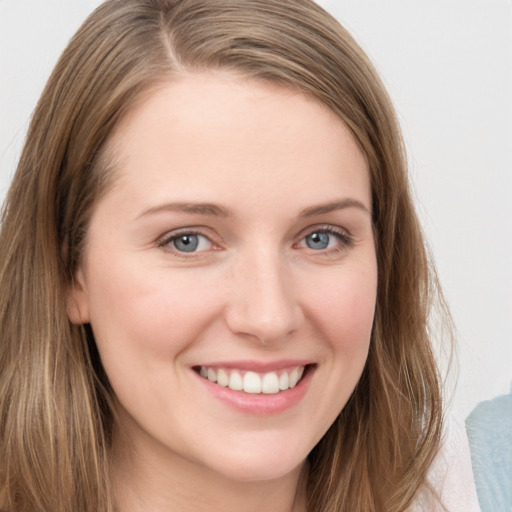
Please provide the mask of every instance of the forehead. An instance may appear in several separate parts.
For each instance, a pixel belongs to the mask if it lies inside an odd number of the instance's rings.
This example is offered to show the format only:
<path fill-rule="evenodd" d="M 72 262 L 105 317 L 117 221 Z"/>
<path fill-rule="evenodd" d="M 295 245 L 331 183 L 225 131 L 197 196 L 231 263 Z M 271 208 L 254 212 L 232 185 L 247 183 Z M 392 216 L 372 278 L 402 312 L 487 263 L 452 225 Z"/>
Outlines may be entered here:
<path fill-rule="evenodd" d="M 276 198 L 284 190 L 301 185 L 306 191 L 323 179 L 326 188 L 339 184 L 340 178 L 346 178 L 346 186 L 365 190 L 369 202 L 369 175 L 366 160 L 350 132 L 338 116 L 317 100 L 296 90 L 278 84 L 252 80 L 227 72 L 203 72 L 188 74 L 162 84 L 147 93 L 120 122 L 109 143 L 109 150 L 115 153 L 118 185 L 131 182 L 164 191 L 171 180 L 174 187 L 190 190 L 204 188 L 209 184 L 226 184 L 227 188 L 240 187 L 255 189 L 264 182 L 272 182 Z"/>

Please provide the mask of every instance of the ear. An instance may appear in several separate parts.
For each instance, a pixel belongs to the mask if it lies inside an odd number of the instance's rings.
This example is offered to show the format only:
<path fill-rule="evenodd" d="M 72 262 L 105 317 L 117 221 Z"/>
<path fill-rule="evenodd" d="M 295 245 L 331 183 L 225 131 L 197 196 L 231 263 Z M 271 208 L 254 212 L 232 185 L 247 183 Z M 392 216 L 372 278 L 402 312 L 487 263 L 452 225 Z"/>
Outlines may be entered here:
<path fill-rule="evenodd" d="M 66 299 L 67 303 L 66 309 L 69 320 L 74 324 L 79 325 L 85 324 L 90 322 L 89 299 L 82 270 L 80 268 L 76 273 L 72 282 L 69 286 Z"/>

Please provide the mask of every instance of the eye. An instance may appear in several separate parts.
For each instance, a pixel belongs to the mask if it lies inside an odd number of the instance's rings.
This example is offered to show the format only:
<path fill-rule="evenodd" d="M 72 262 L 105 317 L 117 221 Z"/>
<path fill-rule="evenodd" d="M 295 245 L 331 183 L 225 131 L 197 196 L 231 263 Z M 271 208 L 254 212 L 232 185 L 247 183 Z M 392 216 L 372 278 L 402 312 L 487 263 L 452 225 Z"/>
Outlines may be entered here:
<path fill-rule="evenodd" d="M 193 232 L 182 232 L 167 237 L 159 243 L 159 246 L 173 250 L 182 253 L 195 253 L 205 251 L 211 249 L 213 245 L 211 241 L 205 236 L 199 233 Z"/>
<path fill-rule="evenodd" d="M 332 235 L 324 232 L 315 232 L 310 234 L 305 237 L 305 243 L 308 248 L 316 250 L 323 250 L 328 249 L 332 242 L 331 238 L 333 238 Z"/>
<path fill-rule="evenodd" d="M 351 237 L 345 232 L 331 227 L 329 228 L 323 228 L 314 230 L 305 236 L 297 246 L 310 249 L 314 251 L 326 251 L 332 249 L 342 249 L 351 245 L 352 241 Z"/>

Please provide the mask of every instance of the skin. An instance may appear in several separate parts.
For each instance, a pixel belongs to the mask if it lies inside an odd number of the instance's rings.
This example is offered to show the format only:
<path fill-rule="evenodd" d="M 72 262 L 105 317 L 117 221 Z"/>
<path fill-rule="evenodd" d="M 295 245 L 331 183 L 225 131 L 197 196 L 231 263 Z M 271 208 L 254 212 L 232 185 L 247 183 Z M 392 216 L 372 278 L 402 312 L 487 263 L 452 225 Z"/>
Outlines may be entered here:
<path fill-rule="evenodd" d="M 305 511 L 306 457 L 342 410 L 361 374 L 367 357 L 376 300 L 377 268 L 371 218 L 371 189 L 367 162 L 346 126 L 330 110 L 303 94 L 281 86 L 248 80 L 226 72 L 203 72 L 181 76 L 151 92 L 120 123 L 108 143 L 117 163 L 115 186 L 100 199 L 92 215 L 82 262 L 68 300 L 68 314 L 73 323 L 91 323 L 101 358 L 117 398 L 119 418 L 114 431 L 114 474 L 121 512 L 178 510 L 267 511 Z M 193 368 L 221 361 L 248 361 L 268 364 L 291 359 L 315 363 L 304 396 L 282 412 L 266 414 L 242 411 L 213 395 Z M 200 232 L 198 250 L 186 253 L 176 248 L 176 234 Z M 327 248 L 309 247 L 314 232 L 335 230 L 326 234 Z M 175 207 L 184 204 L 216 204 L 205 208 Z"/>

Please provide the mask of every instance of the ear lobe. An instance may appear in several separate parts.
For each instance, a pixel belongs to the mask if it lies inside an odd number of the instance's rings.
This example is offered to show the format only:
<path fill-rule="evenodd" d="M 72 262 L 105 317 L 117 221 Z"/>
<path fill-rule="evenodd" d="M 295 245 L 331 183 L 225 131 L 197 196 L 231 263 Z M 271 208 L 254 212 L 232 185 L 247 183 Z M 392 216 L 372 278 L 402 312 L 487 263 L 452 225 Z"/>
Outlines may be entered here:
<path fill-rule="evenodd" d="M 82 270 L 79 269 L 68 289 L 66 301 L 67 301 L 66 308 L 68 318 L 74 325 L 82 325 L 90 322 L 89 300 L 84 281 Z"/>

